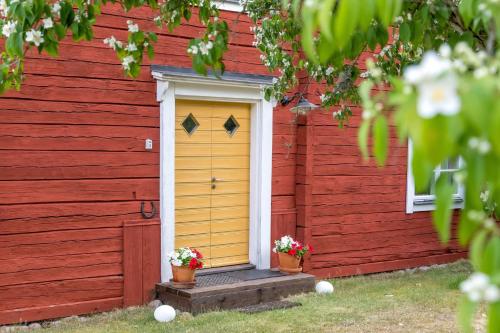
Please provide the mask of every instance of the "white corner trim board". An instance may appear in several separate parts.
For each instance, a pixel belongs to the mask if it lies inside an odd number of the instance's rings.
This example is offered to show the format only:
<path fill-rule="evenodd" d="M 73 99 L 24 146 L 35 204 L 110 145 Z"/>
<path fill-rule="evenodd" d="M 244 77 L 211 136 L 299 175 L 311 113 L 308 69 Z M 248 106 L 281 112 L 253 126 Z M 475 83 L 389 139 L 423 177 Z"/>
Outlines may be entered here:
<path fill-rule="evenodd" d="M 175 223 L 175 99 L 183 99 L 247 103 L 251 105 L 250 201 L 249 261 L 259 269 L 266 269 L 270 267 L 271 242 L 271 196 L 272 152 L 273 109 L 276 104 L 265 100 L 263 92 L 264 85 L 262 83 L 225 80 L 214 80 L 213 78 L 196 76 L 190 77 L 171 75 L 153 70 L 153 76 L 157 81 L 157 100 L 160 104 L 160 206 L 161 228 L 161 282 L 168 282 L 172 275 L 171 269 L 167 259 L 167 254 L 174 250 Z"/>

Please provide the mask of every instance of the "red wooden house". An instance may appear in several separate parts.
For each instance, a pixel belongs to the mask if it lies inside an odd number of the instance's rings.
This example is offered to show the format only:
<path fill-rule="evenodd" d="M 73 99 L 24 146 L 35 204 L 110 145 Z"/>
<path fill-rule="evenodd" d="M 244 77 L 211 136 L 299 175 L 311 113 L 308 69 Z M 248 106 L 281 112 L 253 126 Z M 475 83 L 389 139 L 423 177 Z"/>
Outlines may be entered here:
<path fill-rule="evenodd" d="M 452 261 L 464 255 L 455 244 L 445 248 L 439 244 L 431 222 L 432 194 L 415 194 L 408 169 L 409 147 L 399 146 L 394 139 L 386 168 L 363 163 L 358 151 L 356 139 L 360 110 L 353 106 L 355 115 L 347 128 L 339 129 L 328 112 L 319 110 L 298 118 L 283 106 L 264 100 L 262 90 L 273 79 L 260 62 L 258 51 L 252 47 L 253 36 L 249 19 L 230 10 L 237 4 L 227 4 L 223 17 L 233 23 L 229 51 L 225 57 L 227 71 L 222 80 L 194 75 L 186 49 L 189 39 L 198 36 L 203 28 L 193 20 L 171 33 L 160 31 L 154 61 L 144 65 L 140 76 L 137 80 L 126 79 L 113 51 L 103 44 L 103 39 L 112 35 L 125 39 L 127 19 L 132 19 L 145 28 L 151 25 L 151 15 L 145 8 L 125 14 L 117 7 L 107 6 L 97 21 L 94 41 L 81 43 L 63 42 L 58 59 L 31 53 L 26 65 L 26 79 L 20 92 L 9 92 L 0 99 L 0 324 L 44 319 L 111 309 L 147 300 L 155 283 L 170 278 L 165 254 L 175 246 L 187 244 L 205 249 L 212 267 L 248 263 L 265 268 L 276 265 L 271 251 L 273 239 L 289 234 L 313 246 L 316 252 L 304 262 L 304 270 L 319 277 L 331 277 L 377 272 Z M 157 215 L 149 220 L 141 215 L 141 203 L 147 216 L 155 206 Z M 309 87 L 308 99 L 315 103 L 315 87 Z M 454 170 L 451 163 L 440 169 Z M 457 189 L 457 205 L 462 193 Z"/>

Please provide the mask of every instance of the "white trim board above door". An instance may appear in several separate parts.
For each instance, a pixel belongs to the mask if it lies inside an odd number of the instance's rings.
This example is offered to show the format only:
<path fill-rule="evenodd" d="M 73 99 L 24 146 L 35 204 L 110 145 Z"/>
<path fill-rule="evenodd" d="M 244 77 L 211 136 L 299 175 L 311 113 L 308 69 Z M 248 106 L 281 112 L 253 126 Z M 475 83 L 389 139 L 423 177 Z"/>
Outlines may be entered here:
<path fill-rule="evenodd" d="M 160 104 L 160 204 L 161 230 L 161 276 L 162 282 L 167 282 L 171 277 L 171 269 L 167 259 L 167 254 L 174 250 L 175 238 L 175 99 L 199 100 L 246 103 L 251 105 L 250 164 L 249 261 L 259 269 L 266 269 L 270 267 L 271 244 L 271 193 L 273 113 L 274 103 L 265 100 L 262 88 L 272 83 L 272 77 L 267 76 L 232 73 L 225 73 L 220 80 L 212 76 L 203 77 L 196 74 L 191 70 L 166 66 L 156 66 L 152 67 L 152 75 L 157 81 L 157 100 Z"/>

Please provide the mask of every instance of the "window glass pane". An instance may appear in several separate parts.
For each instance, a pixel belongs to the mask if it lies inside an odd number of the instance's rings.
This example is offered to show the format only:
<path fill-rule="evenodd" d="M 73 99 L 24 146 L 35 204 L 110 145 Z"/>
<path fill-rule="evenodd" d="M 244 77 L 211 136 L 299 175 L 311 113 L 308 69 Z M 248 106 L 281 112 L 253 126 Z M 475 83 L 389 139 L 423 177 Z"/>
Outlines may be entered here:
<path fill-rule="evenodd" d="M 429 184 L 425 190 L 419 191 L 415 190 L 415 196 L 434 195 L 435 193 L 435 188 L 436 182 L 440 175 L 442 174 L 446 177 L 448 182 L 453 186 L 454 190 L 454 194 L 459 194 L 459 186 L 454 179 L 454 175 L 459 169 L 459 157 L 449 159 L 445 161 L 439 166 L 434 170 L 434 177 L 430 180 Z"/>
<path fill-rule="evenodd" d="M 198 128 L 199 124 L 195 117 L 190 113 L 184 120 L 181 124 L 182 126 L 188 134 L 188 135 L 192 135 L 195 131 Z"/>
<path fill-rule="evenodd" d="M 236 132 L 239 127 L 240 126 L 232 114 L 226 121 L 223 125 L 227 133 L 231 136 Z"/>

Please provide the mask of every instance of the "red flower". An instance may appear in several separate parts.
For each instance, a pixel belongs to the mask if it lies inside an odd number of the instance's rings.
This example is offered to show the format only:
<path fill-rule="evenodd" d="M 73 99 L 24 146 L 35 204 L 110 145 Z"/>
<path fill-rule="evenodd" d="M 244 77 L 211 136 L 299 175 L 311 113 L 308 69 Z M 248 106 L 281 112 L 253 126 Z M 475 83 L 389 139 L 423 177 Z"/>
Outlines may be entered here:
<path fill-rule="evenodd" d="M 198 259 L 202 259 L 203 257 L 203 256 L 198 250 L 194 249 L 192 249 L 192 253 L 193 251 L 196 255 L 197 260 Z"/>
<path fill-rule="evenodd" d="M 313 247 L 310 245 L 308 245 L 308 249 L 310 253 L 311 252 L 312 254 L 313 250 Z"/>
<path fill-rule="evenodd" d="M 198 260 L 196 258 L 192 258 L 189 263 L 190 270 L 191 269 L 193 270 L 197 268 L 198 264 Z"/>
<path fill-rule="evenodd" d="M 303 250 L 303 246 L 301 245 L 299 245 L 298 248 L 299 251 L 302 251 Z"/>
<path fill-rule="evenodd" d="M 295 250 L 297 249 L 290 249 L 288 252 L 289 255 L 295 256 L 297 251 Z"/>

